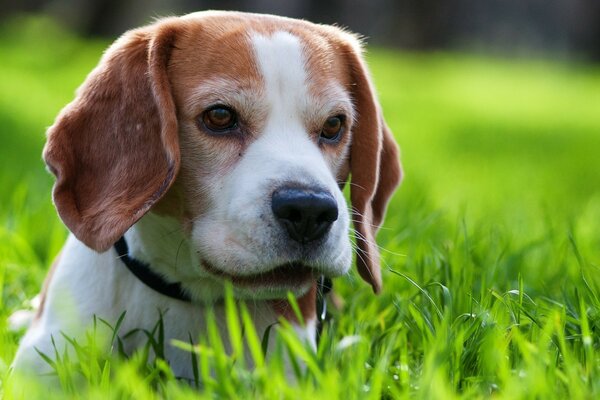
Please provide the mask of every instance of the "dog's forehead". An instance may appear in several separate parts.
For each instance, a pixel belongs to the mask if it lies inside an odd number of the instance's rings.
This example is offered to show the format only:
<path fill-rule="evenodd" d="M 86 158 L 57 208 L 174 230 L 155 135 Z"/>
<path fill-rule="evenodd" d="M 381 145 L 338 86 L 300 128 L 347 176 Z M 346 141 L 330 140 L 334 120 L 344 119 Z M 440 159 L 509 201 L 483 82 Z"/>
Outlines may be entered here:
<path fill-rule="evenodd" d="M 271 65 L 287 66 L 285 64 L 295 62 L 291 71 L 302 67 L 307 91 L 317 97 L 321 95 L 324 89 L 335 82 L 337 87 L 345 88 L 349 87 L 347 65 L 342 61 L 343 53 L 339 45 L 344 39 L 343 35 L 337 35 L 327 27 L 312 24 L 307 22 L 263 15 L 228 13 L 202 13 L 202 17 L 194 18 L 194 14 L 187 18 L 184 32 L 178 38 L 174 48 L 169 68 L 176 98 L 180 96 L 183 101 L 192 95 L 193 91 L 207 82 L 228 82 L 238 90 L 255 90 L 265 85 L 265 59 Z"/>

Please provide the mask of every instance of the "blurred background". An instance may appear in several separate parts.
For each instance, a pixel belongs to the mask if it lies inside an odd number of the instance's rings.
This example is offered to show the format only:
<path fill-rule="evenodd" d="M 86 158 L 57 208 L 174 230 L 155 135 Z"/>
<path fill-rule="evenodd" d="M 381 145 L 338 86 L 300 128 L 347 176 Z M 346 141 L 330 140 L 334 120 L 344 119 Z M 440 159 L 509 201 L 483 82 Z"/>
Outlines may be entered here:
<path fill-rule="evenodd" d="M 554 57 L 571 57 L 594 60 L 600 59 L 600 1 L 596 0 L 341 0 L 203 0 L 28 0 L 1 0 L 0 11 L 1 18 L 9 18 L 13 13 L 27 12 L 44 13 L 54 18 L 63 25 L 85 35 L 114 37 L 129 29 L 149 22 L 152 17 L 179 14 L 208 9 L 220 9 L 272 13 L 324 23 L 336 23 L 367 36 L 373 44 L 420 50 L 463 49 L 514 55 L 548 55 Z"/>

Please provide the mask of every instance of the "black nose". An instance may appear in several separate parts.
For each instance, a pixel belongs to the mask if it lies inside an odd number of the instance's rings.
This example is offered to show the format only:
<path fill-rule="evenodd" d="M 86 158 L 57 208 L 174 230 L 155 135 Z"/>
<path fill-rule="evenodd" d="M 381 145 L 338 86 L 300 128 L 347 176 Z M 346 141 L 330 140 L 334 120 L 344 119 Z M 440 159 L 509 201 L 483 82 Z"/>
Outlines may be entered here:
<path fill-rule="evenodd" d="M 286 229 L 290 237 L 294 240 L 301 243 L 305 243 L 322 238 L 328 231 L 332 224 L 338 217 L 338 211 L 337 204 L 332 195 L 325 191 L 291 187 L 284 187 L 275 191 L 272 196 L 272 211 L 276 217 Z"/>

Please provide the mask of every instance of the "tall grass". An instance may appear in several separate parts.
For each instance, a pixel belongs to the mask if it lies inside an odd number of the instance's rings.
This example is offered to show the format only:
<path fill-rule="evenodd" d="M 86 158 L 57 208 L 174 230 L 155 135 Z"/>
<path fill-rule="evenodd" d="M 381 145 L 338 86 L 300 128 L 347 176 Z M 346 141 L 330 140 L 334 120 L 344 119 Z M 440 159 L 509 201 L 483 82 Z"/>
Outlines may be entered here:
<path fill-rule="evenodd" d="M 344 300 L 343 310 L 334 311 L 316 353 L 302 343 L 282 321 L 276 328 L 279 344 L 270 358 L 264 359 L 261 343 L 265 332 L 254 332 L 243 304 L 228 301 L 231 350 L 225 352 L 223 340 L 213 331 L 187 342 L 165 343 L 160 340 L 160 320 L 145 349 L 128 358 L 119 356 L 118 336 L 112 339 L 113 353 L 97 347 L 94 330 L 71 345 L 77 350 L 68 360 L 60 353 L 53 355 L 62 385 L 50 391 L 44 381 L 8 376 L 8 368 L 21 334 L 9 331 L 6 320 L 13 311 L 25 307 L 38 290 L 48 266 L 67 234 L 50 203 L 51 180 L 40 159 L 44 130 L 96 62 L 107 42 L 81 40 L 41 18 L 25 18 L 6 23 L 0 28 L 0 133 L 0 181 L 5 189 L 0 192 L 0 391 L 7 398 L 44 398 L 68 396 L 86 398 L 182 398 L 196 396 L 211 398 L 508 398 L 592 398 L 600 395 L 600 69 L 596 66 L 541 61 L 492 59 L 464 54 L 410 54 L 377 49 L 368 54 L 386 117 L 402 148 L 406 179 L 390 206 L 386 223 L 379 236 L 383 261 L 384 293 L 376 298 L 355 274 L 335 281 L 336 290 Z M 150 351 L 173 345 L 187 348 L 198 376 L 192 383 L 177 380 L 163 361 L 149 358 Z M 291 359 L 292 370 L 285 374 L 284 362 Z M 96 322 L 115 326 L 119 321 Z M 249 359 L 257 366 L 246 368 Z"/>

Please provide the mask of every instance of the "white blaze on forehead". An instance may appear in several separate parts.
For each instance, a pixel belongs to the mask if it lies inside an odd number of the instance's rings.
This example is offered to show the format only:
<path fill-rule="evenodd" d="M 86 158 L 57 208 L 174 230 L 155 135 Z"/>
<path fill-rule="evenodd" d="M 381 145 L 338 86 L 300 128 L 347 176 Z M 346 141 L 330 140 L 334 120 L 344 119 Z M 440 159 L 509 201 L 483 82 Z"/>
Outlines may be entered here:
<path fill-rule="evenodd" d="M 302 51 L 302 45 L 297 37 L 287 32 L 279 31 L 268 37 L 257 34 L 252 36 L 252 41 L 258 65 L 265 84 L 267 100 L 272 108 L 271 111 L 287 118 L 299 117 L 300 113 L 304 111 L 308 97 L 306 86 L 306 74 L 304 58 Z"/>

